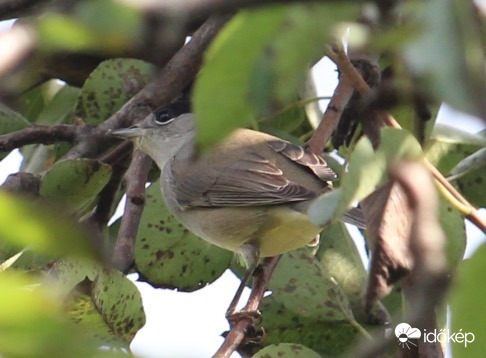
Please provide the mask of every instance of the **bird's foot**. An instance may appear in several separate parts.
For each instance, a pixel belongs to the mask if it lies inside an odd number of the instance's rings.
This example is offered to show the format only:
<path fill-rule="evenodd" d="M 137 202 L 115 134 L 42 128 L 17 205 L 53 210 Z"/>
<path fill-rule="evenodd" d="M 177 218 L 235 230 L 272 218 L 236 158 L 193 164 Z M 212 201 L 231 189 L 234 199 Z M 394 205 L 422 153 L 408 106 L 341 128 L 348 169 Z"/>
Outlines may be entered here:
<path fill-rule="evenodd" d="M 251 321 L 251 326 L 254 327 L 258 325 L 262 322 L 261 313 L 260 311 L 256 310 L 252 311 L 246 311 L 228 312 L 226 313 L 226 317 L 230 325 L 230 327 L 232 327 L 240 321 L 245 319 Z"/>

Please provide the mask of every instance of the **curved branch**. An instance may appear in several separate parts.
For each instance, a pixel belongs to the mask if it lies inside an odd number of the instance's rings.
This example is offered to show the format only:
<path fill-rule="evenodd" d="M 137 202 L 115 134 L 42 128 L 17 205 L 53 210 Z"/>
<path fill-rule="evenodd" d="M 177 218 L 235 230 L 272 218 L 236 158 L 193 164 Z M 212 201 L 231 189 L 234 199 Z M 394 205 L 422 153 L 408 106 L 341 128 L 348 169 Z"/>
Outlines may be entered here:
<path fill-rule="evenodd" d="M 307 146 L 311 152 L 316 154 L 321 155 L 325 147 L 333 132 L 337 127 L 342 114 L 346 106 L 354 93 L 354 88 L 346 75 L 342 75 L 331 99 L 329 103 L 318 127 L 307 144 Z"/>
<path fill-rule="evenodd" d="M 145 186 L 152 162 L 150 158 L 137 148 L 134 152 L 132 161 L 126 173 L 126 183 L 127 187 L 126 192 L 127 196 L 124 213 L 121 223 L 114 249 L 113 256 L 113 263 L 116 268 L 123 272 L 127 270 L 132 265 L 134 258 L 134 246 L 138 227 L 145 203 Z"/>
<path fill-rule="evenodd" d="M 268 283 L 282 255 L 278 256 L 265 258 L 262 264 L 254 276 L 253 286 L 246 306 L 242 310 L 241 312 L 256 312 L 258 309 L 266 291 Z M 236 350 L 243 341 L 248 331 L 253 324 L 253 320 L 249 317 L 247 318 L 243 317 L 237 321 L 225 338 L 225 340 L 213 357 L 214 358 L 229 358 Z"/>
<path fill-rule="evenodd" d="M 64 124 L 44 126 L 34 124 L 22 130 L 2 135 L 0 137 L 0 151 L 8 151 L 30 144 L 50 144 L 60 142 L 74 142 L 81 128 L 78 126 Z"/>

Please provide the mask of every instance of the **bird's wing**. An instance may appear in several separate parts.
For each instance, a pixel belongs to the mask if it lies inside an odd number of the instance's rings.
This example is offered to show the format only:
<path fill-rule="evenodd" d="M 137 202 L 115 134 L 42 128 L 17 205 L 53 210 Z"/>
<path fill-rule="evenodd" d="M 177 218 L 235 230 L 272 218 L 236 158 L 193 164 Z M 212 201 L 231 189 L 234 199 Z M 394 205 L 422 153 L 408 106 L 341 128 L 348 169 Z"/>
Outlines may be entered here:
<path fill-rule="evenodd" d="M 178 203 L 184 208 L 195 207 L 247 206 L 268 205 L 302 201 L 317 197 L 317 193 L 287 179 L 278 167 L 258 154 L 251 152 L 246 152 L 243 156 L 228 165 L 215 163 L 204 167 L 204 163 L 195 164 L 192 168 L 182 167 L 178 169 L 177 165 L 172 167 L 173 175 L 178 180 L 173 180 L 173 185 Z"/>
<path fill-rule="evenodd" d="M 283 140 L 272 140 L 267 143 L 274 151 L 283 155 L 292 161 L 308 169 L 322 181 L 330 181 L 338 179 L 336 173 L 330 168 L 328 166 L 326 162 L 322 157 L 310 152 L 299 146 Z"/>

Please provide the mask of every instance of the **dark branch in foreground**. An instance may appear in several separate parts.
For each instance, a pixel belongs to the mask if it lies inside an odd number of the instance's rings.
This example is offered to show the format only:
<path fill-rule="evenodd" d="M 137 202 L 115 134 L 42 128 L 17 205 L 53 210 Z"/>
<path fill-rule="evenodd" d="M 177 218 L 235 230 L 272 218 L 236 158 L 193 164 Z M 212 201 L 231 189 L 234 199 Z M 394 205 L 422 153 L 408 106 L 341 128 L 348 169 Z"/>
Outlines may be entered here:
<path fill-rule="evenodd" d="M 0 151 L 8 151 L 30 144 L 51 144 L 59 142 L 73 142 L 78 134 L 78 132 L 82 130 L 82 127 L 64 124 L 44 126 L 34 124 L 22 130 L 2 135 L 0 137 Z"/>
<path fill-rule="evenodd" d="M 113 253 L 113 263 L 116 268 L 123 272 L 127 270 L 132 265 L 134 257 L 134 246 L 140 220 L 143 210 L 145 202 L 145 186 L 152 162 L 150 158 L 138 149 L 134 151 L 132 162 L 126 173 L 126 193 L 127 197 L 124 212 Z"/>

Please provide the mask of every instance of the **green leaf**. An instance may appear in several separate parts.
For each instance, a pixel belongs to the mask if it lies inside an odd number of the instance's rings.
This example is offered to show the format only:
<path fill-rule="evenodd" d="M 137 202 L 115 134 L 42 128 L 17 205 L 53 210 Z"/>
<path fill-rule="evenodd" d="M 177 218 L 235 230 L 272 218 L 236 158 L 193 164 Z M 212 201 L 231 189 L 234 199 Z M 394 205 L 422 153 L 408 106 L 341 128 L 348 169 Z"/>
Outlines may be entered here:
<path fill-rule="evenodd" d="M 108 182 L 111 176 L 111 167 L 96 160 L 91 159 L 59 160 L 50 170 L 46 172 L 41 181 L 40 194 L 45 198 L 63 204 L 68 208 L 70 213 L 76 212 L 84 208 L 93 201 L 98 194 Z"/>
<path fill-rule="evenodd" d="M 341 182 L 342 193 L 337 211 L 337 215 L 344 213 L 353 203 L 362 199 L 371 193 L 382 183 L 386 180 L 388 167 L 393 163 L 400 160 L 416 160 L 422 157 L 422 151 L 420 145 L 415 138 L 406 131 L 392 128 L 384 128 L 381 132 L 381 143 L 377 151 L 374 152 L 370 142 L 365 136 L 359 141 L 350 157 L 348 172 L 346 172 Z"/>
<path fill-rule="evenodd" d="M 2 272 L 0 276 L 0 292 L 2 292 L 2 303 L 0 307 L 0 355 L 7 357 L 37 357 L 41 358 L 69 356 L 75 358 L 91 357 L 97 348 L 92 341 L 85 339 L 63 313 L 63 308 L 60 302 L 53 299 L 53 295 L 44 287 L 36 287 L 37 282 L 33 281 L 25 276 L 12 272 Z"/>
<path fill-rule="evenodd" d="M 451 344 L 454 357 L 460 358 L 471 357 L 482 357 L 486 349 L 486 341 L 482 338 L 486 336 L 486 327 L 484 323 L 486 320 L 486 311 L 484 308 L 484 298 L 486 295 L 486 286 L 482 284 L 486 270 L 486 246 L 484 243 L 470 259 L 462 263 L 455 280 L 455 286 L 452 291 L 450 299 L 451 317 L 451 332 L 462 332 L 461 342 L 458 342 L 456 337 L 456 342 Z M 466 337 L 470 342 L 473 337 L 474 334 L 474 342 L 465 343 Z"/>
<path fill-rule="evenodd" d="M 128 59 L 111 59 L 103 62 L 93 71 L 85 82 L 81 90 L 78 101 L 76 105 L 75 114 L 80 117 L 87 123 L 91 125 L 96 125 L 101 123 L 117 111 L 126 102 L 142 89 L 151 79 L 154 69 L 152 65 L 140 60 Z"/>
<path fill-rule="evenodd" d="M 416 10 L 421 17 L 415 27 L 421 29 L 421 33 L 414 42 L 410 43 L 405 49 L 407 63 L 416 74 L 430 78 L 430 87 L 441 100 L 462 111 L 478 115 L 482 106 L 480 104 L 486 93 L 486 87 L 484 83 L 484 69 L 485 57 L 481 50 L 482 44 L 479 22 L 477 20 L 473 3 L 456 0 L 434 0 L 423 3 L 423 7 Z M 447 40 L 443 37 L 447 33 Z"/>
<path fill-rule="evenodd" d="M 390 111 L 393 116 L 398 122 L 402 128 L 410 132 L 416 137 L 418 141 L 422 143 L 426 143 L 431 135 L 436 125 L 435 123 L 439 109 L 439 105 L 434 103 L 427 103 L 428 108 L 430 111 L 432 117 L 424 123 L 422 121 L 423 128 L 419 127 L 421 119 L 417 118 L 416 108 L 414 108 L 414 104 L 401 105 L 390 110 Z"/>
<path fill-rule="evenodd" d="M 262 325 L 266 333 L 264 345 L 278 344 L 284 342 L 303 344 L 319 353 L 324 357 L 329 356 L 334 357 L 339 355 L 348 350 L 354 341 L 358 336 L 358 332 L 355 326 L 347 322 L 334 322 L 316 320 L 311 317 L 305 317 L 296 312 L 292 312 L 287 309 L 271 295 L 264 298 L 261 305 L 263 321 Z"/>
<path fill-rule="evenodd" d="M 486 135 L 480 132 L 478 133 L 471 133 L 460 129 L 439 123 L 435 126 L 432 134 L 432 138 L 436 140 L 448 143 L 455 144 L 464 144 L 480 146 L 486 146 Z"/>
<path fill-rule="evenodd" d="M 80 90 L 77 88 L 67 85 L 63 86 L 45 106 L 38 116 L 36 122 L 38 124 L 47 125 L 52 124 L 65 123 L 68 119 L 72 119 L 74 109 Z"/>
<path fill-rule="evenodd" d="M 332 29 L 339 21 L 353 17 L 354 7 L 347 5 L 321 4 L 303 6 L 299 5 L 263 7 L 255 10 L 242 11 L 222 30 L 208 51 L 203 70 L 195 85 L 194 96 L 194 105 L 198 127 L 198 143 L 204 148 L 217 142 L 234 128 L 248 125 L 253 119 L 272 113 L 277 107 L 281 108 L 291 100 L 297 88 L 304 81 L 308 68 L 323 54 L 322 46 L 331 39 Z"/>
<path fill-rule="evenodd" d="M 41 112 L 37 115 L 36 124 L 45 125 L 64 123 L 73 118 L 74 106 L 77 100 L 80 89 L 66 85 L 61 87 L 50 101 L 45 104 Z M 30 145 L 22 148 L 23 160 L 21 170 L 31 173 L 40 173 L 52 165 L 56 157 L 54 148 L 68 145 L 64 143 L 53 146 L 40 145 Z"/>
<path fill-rule="evenodd" d="M 316 258 L 312 256 L 307 248 L 303 248 L 283 255 L 269 283 L 269 288 L 272 292 L 272 297 L 290 311 L 297 313 L 303 317 L 308 317 L 314 320 L 327 322 L 340 321 L 350 321 L 354 320 L 349 301 L 337 283 L 322 266 Z"/>
<path fill-rule="evenodd" d="M 52 266 L 47 277 L 46 286 L 51 287 L 56 284 L 61 294 L 66 295 L 70 294 L 76 287 L 77 285 L 85 280 L 94 281 L 99 275 L 102 267 L 94 262 L 77 258 L 67 258 L 56 261 Z"/>
<path fill-rule="evenodd" d="M 35 251 L 51 255 L 69 255 L 91 257 L 99 258 L 99 253 L 85 234 L 72 220 L 65 217 L 54 209 L 31 200 L 15 197 L 4 192 L 0 192 L 0 236 L 1 240 L 14 246 L 20 249 L 27 247 Z"/>
<path fill-rule="evenodd" d="M 485 188 L 486 178 L 486 165 L 477 168 L 470 171 L 466 174 L 457 179 L 455 183 L 460 190 L 464 195 L 469 202 L 476 206 L 481 207 L 486 207 L 486 192 Z"/>
<path fill-rule="evenodd" d="M 321 195 L 311 203 L 308 213 L 311 221 L 317 225 L 322 226 L 329 224 L 334 217 L 340 200 L 341 194 L 341 189 L 340 187 Z"/>
<path fill-rule="evenodd" d="M 29 124 L 28 120 L 26 119 L 20 114 L 12 110 L 4 105 L 0 103 L 0 135 L 9 133 L 17 131 L 26 128 Z"/>
<path fill-rule="evenodd" d="M 163 202 L 158 184 L 153 184 L 146 192 L 146 203 L 139 227 L 135 248 L 135 261 L 137 270 L 141 275 L 142 279 L 157 287 L 176 288 L 183 291 L 194 291 L 217 279 L 228 267 L 234 254 L 226 250 L 217 247 L 197 237 L 186 229 L 169 211 Z"/>
<path fill-rule="evenodd" d="M 71 318 L 80 325 L 80 329 L 89 337 L 97 340 L 99 344 L 108 344 L 119 347 L 127 347 L 137 332 L 145 323 L 145 316 L 139 291 L 136 287 L 128 278 L 118 271 L 105 269 L 100 265 L 91 261 L 67 259 L 56 262 L 49 272 L 48 279 L 43 284 L 59 293 L 67 301 L 66 305 Z"/>
<path fill-rule="evenodd" d="M 145 325 L 145 315 L 140 294 L 134 283 L 121 273 L 113 270 L 104 270 L 98 277 L 92 290 L 92 299 L 103 320 L 113 333 L 120 339 L 127 343 L 131 343 L 136 333 Z"/>
<path fill-rule="evenodd" d="M 481 149 L 461 160 L 450 172 L 451 176 L 458 177 L 462 176 L 471 171 L 482 167 L 486 165 L 486 148 L 481 148 Z"/>
<path fill-rule="evenodd" d="M 425 151 L 426 158 L 442 173 L 447 176 L 452 169 L 462 160 L 468 156 L 473 154 L 478 148 L 476 145 L 450 143 L 440 140 L 432 140 L 429 144 Z"/>
<path fill-rule="evenodd" d="M 252 358 L 310 358 L 322 358 L 322 356 L 316 352 L 311 349 L 299 344 L 291 343 L 281 343 L 279 344 L 271 345 L 264 348 L 254 355 Z"/>
<path fill-rule="evenodd" d="M 37 86 L 30 90 L 25 92 L 19 96 L 17 108 L 18 112 L 26 118 L 29 122 L 35 122 L 38 116 L 44 107 L 45 103 L 44 94 L 44 86 L 40 85 L 42 86 Z"/>
<path fill-rule="evenodd" d="M 198 127 L 198 140 L 201 144 L 209 145 L 216 142 L 235 127 L 247 125 L 254 116 L 254 114 L 246 102 L 250 90 L 250 75 L 268 42 L 278 33 L 285 11 L 283 7 L 278 8 L 274 7 L 255 11 L 243 11 L 230 21 L 215 39 L 207 52 L 203 70 L 196 82 L 194 90 L 194 108 L 197 115 Z"/>
<path fill-rule="evenodd" d="M 445 198 L 441 196 L 439 206 L 439 217 L 440 223 L 446 237 L 446 245 L 445 250 L 449 267 L 453 270 L 462 259 L 464 255 L 467 241 L 466 236 L 465 225 L 463 216 L 447 202 Z"/>
<path fill-rule="evenodd" d="M 355 244 L 344 224 L 340 222 L 332 225 L 325 229 L 321 234 L 319 248 L 316 257 L 320 262 L 322 266 L 332 277 L 337 283 L 346 296 L 350 303 L 354 316 L 358 322 L 367 324 L 372 323 L 383 323 L 388 321 L 389 314 L 381 304 L 377 304 L 370 313 L 365 308 L 364 297 L 367 281 L 367 273 Z"/>
<path fill-rule="evenodd" d="M 413 136 L 406 131 L 392 128 L 384 128 L 381 132 L 381 143 L 378 149 L 374 151 L 371 143 L 367 137 L 361 138 L 356 145 L 350 157 L 349 162 L 348 170 L 341 179 L 340 192 L 335 194 L 329 193 L 324 194 L 313 203 L 309 209 L 309 215 L 311 220 L 317 225 L 322 225 L 329 222 L 329 217 L 338 218 L 351 207 L 352 204 L 362 199 L 374 191 L 380 184 L 384 183 L 387 178 L 387 174 L 388 168 L 391 164 L 400 160 L 416 160 L 422 157 L 422 153 L 421 146 Z"/>
<path fill-rule="evenodd" d="M 135 41 L 140 37 L 143 26 L 141 22 L 141 15 L 134 9 L 114 1 L 102 0 L 90 0 L 77 3 L 71 7 L 70 15 L 49 12 L 38 19 L 37 30 L 41 50 L 50 51 L 68 50 L 75 51 L 111 53 L 117 54 L 129 51 L 135 46 Z"/>

